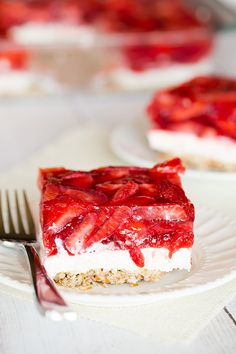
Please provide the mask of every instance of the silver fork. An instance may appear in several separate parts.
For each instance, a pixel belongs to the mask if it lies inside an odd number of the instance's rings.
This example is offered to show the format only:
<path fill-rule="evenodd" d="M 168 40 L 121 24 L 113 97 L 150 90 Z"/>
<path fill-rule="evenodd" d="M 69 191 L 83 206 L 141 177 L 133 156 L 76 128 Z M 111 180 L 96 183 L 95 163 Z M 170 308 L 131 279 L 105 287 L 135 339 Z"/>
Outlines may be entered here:
<path fill-rule="evenodd" d="M 18 232 L 13 221 L 13 214 L 8 191 L 5 192 L 6 202 L 6 213 L 8 222 L 4 221 L 3 206 L 1 192 L 0 190 L 0 241 L 9 242 L 15 246 L 20 246 L 24 248 L 28 257 L 35 294 L 38 306 L 42 314 L 54 320 L 59 320 L 63 319 L 74 320 L 76 317 L 76 312 L 70 309 L 57 290 L 53 281 L 49 278 L 37 252 L 35 247 L 37 246 L 36 234 L 34 221 L 30 209 L 28 200 L 25 191 L 22 192 L 27 225 L 27 231 L 23 222 L 22 209 L 20 208 L 19 197 L 19 193 L 15 190 L 15 213 Z M 6 225 L 7 227 L 8 231 L 6 231 Z"/>

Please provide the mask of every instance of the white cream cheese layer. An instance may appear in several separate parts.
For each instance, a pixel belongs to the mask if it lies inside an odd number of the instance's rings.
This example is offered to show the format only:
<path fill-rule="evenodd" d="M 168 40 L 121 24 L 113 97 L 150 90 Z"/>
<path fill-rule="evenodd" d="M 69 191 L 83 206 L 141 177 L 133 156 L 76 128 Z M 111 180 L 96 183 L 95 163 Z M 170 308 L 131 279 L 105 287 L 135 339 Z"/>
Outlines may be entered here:
<path fill-rule="evenodd" d="M 106 75 L 98 77 L 97 80 L 98 82 L 107 81 L 107 82 L 124 89 L 133 90 L 137 89 L 158 88 L 166 87 L 170 85 L 175 85 L 181 83 L 201 74 L 208 74 L 212 69 L 211 65 L 210 60 L 205 59 L 193 64 L 181 64 L 171 65 L 166 68 L 159 68 L 147 69 L 143 71 L 137 72 L 124 67 L 117 69 Z"/>
<path fill-rule="evenodd" d="M 76 272 L 74 273 L 86 272 L 92 269 L 97 269 L 102 268 L 107 270 L 114 269 L 123 269 L 129 271 L 141 270 L 141 268 L 137 267 L 131 258 L 129 252 L 126 250 L 119 250 L 115 251 L 107 250 L 102 250 L 100 251 L 71 256 L 66 253 L 63 253 L 47 257 L 44 260 L 45 267 L 50 276 L 53 277 L 60 272 Z M 152 270 L 156 269 L 164 272 L 168 272 L 174 269 L 184 269 L 189 271 L 191 267 L 191 248 L 182 248 L 177 251 L 169 259 L 169 251 L 165 248 L 146 248 L 142 250 L 145 260 L 145 269 Z"/>
<path fill-rule="evenodd" d="M 157 129 L 153 129 L 148 132 L 148 138 L 149 144 L 152 149 L 171 154 L 178 156 L 193 156 L 206 159 L 217 161 L 223 163 L 232 164 L 236 164 L 236 144 L 233 140 L 226 137 L 199 137 L 196 135 L 189 133 L 176 132 L 172 131 L 168 131 Z"/>

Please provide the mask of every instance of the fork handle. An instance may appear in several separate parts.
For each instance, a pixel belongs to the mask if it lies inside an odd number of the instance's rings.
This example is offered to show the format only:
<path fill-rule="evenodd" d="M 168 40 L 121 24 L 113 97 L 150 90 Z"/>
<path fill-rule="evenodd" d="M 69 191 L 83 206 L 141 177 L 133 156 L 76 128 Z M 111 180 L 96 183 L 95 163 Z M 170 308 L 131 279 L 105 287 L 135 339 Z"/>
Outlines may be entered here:
<path fill-rule="evenodd" d="M 76 312 L 70 309 L 69 307 L 59 293 L 53 281 L 48 276 L 46 271 L 34 246 L 28 244 L 24 245 L 28 258 L 34 287 L 37 303 L 41 312 L 47 317 L 51 318 L 53 320 L 60 320 L 65 319 L 72 320 L 76 319 Z"/>

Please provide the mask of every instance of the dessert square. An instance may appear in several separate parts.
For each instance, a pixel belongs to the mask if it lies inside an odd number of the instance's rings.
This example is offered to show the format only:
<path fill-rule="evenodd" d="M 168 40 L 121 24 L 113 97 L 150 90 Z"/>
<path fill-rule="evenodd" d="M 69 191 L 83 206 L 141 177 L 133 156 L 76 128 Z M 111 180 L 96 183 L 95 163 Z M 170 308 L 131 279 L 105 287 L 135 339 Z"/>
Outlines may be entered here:
<path fill-rule="evenodd" d="M 147 107 L 147 112 L 151 125 L 148 135 L 148 140 L 151 148 L 160 152 L 169 157 L 177 155 L 181 157 L 188 165 L 200 168 L 206 168 L 232 171 L 236 171 L 236 80 L 225 77 L 209 76 L 197 77 L 179 86 L 157 92 Z"/>
<path fill-rule="evenodd" d="M 193 204 L 189 201 L 182 188 L 179 174 L 185 171 L 180 160 L 176 158 L 167 162 L 157 165 L 152 168 L 128 167 L 102 167 L 88 172 L 80 171 L 74 171 L 62 168 L 41 169 L 39 175 L 39 184 L 42 195 L 41 199 L 42 253 L 44 260 L 44 264 L 49 274 L 60 285 L 68 287 L 90 288 L 94 283 L 109 284 L 136 283 L 141 280 L 152 281 L 159 279 L 162 272 L 169 272 L 175 269 L 182 269 L 191 270 L 191 253 L 194 237 L 193 232 L 194 210 Z"/>

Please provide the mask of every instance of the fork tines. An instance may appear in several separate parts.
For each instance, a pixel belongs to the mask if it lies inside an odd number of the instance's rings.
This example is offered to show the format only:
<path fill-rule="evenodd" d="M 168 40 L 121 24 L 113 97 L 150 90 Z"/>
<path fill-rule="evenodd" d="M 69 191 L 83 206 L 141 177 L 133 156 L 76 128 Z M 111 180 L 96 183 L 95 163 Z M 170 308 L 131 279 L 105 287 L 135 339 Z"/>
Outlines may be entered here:
<path fill-rule="evenodd" d="M 18 242 L 23 241 L 21 242 L 27 241 L 25 242 L 35 241 L 36 235 L 35 230 L 35 226 L 33 218 L 30 209 L 29 204 L 25 190 L 21 191 L 22 192 L 15 191 L 14 195 L 15 197 L 15 206 L 12 205 L 10 201 L 10 196 L 8 190 L 4 193 L 0 191 L 0 240 L 4 240 Z M 24 207 L 20 208 L 20 194 L 22 197 Z M 5 209 L 3 202 L 5 194 Z M 4 222 L 4 217 L 5 213 L 7 217 Z M 16 221 L 14 225 L 14 215 Z M 25 220 L 25 226 L 23 221 L 23 220 Z"/>

